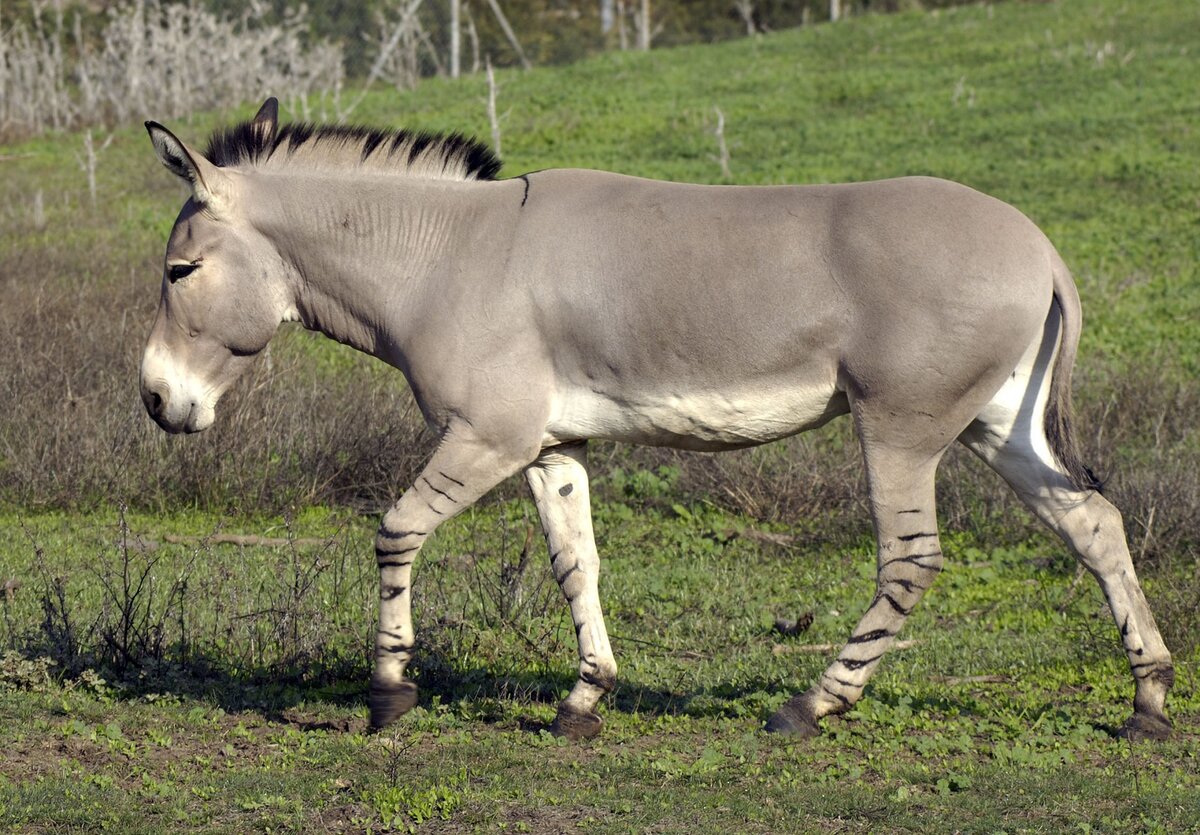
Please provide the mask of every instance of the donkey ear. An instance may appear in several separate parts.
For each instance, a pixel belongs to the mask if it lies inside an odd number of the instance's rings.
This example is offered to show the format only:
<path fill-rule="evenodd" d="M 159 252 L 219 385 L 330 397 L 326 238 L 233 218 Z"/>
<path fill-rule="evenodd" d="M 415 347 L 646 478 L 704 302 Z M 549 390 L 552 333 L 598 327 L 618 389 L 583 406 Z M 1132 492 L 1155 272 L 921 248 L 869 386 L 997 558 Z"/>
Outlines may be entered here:
<path fill-rule="evenodd" d="M 194 198 L 212 210 L 217 210 L 228 201 L 232 188 L 228 176 L 219 168 L 200 155 L 193 152 L 169 130 L 154 121 L 146 121 L 146 126 L 158 158 L 169 171 L 187 182 L 191 186 Z"/>
<path fill-rule="evenodd" d="M 274 139 L 278 123 L 278 114 L 279 104 L 277 98 L 272 96 L 267 98 L 251 122 L 261 133 L 266 139 Z"/>

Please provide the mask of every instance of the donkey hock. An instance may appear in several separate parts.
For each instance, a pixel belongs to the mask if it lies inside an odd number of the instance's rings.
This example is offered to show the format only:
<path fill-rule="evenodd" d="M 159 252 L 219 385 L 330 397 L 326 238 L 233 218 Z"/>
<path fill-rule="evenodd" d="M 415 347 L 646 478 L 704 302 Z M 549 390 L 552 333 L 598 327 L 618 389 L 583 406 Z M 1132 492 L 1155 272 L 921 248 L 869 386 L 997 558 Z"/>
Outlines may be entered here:
<path fill-rule="evenodd" d="M 381 581 L 375 668 L 370 689 L 371 724 L 381 728 L 415 705 L 418 692 L 404 676 L 414 645 L 409 593 L 412 563 L 432 531 L 508 476 L 524 470 L 546 533 L 552 570 L 570 606 L 579 642 L 579 677 L 551 729 L 584 738 L 600 731 L 597 701 L 615 686 L 616 670 L 597 591 L 599 563 L 590 516 L 585 443 L 594 438 L 704 450 L 765 444 L 851 413 L 862 448 L 878 550 L 877 593 L 840 654 L 811 689 L 789 700 L 766 724 L 771 731 L 812 736 L 823 716 L 848 710 L 943 563 L 934 505 L 934 472 L 947 447 L 957 439 L 995 469 L 1098 579 L 1112 609 L 1136 683 L 1133 716 L 1122 729 L 1131 738 L 1166 737 L 1171 727 L 1163 708 L 1174 670 L 1134 572 L 1118 511 L 1104 498 L 1074 450 L 1070 419 L 1070 377 L 1080 333 L 1080 302 L 1068 271 L 1046 236 L 1014 208 L 963 186 L 930 178 L 801 187 L 712 187 L 659 182 L 593 171 L 551 170 L 495 181 L 499 163 L 484 146 L 459 136 L 278 123 L 276 101 L 270 98 L 252 121 L 216 133 L 201 156 L 157 123 L 146 123 L 160 161 L 192 188 L 168 241 L 159 309 L 141 367 L 142 396 L 152 417 L 167 431 L 198 431 L 212 424 L 218 399 L 284 321 L 298 321 L 400 368 L 440 442 L 420 476 L 383 518 L 375 543 Z"/>

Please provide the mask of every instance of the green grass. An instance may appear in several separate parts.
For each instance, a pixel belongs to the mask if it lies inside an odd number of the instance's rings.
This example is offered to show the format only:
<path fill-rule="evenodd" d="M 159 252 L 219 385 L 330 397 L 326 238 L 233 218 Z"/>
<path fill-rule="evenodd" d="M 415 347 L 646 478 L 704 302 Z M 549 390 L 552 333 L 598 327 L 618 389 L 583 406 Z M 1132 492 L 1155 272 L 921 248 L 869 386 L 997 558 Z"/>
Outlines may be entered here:
<path fill-rule="evenodd" d="M 536 515 L 527 501 L 497 501 L 447 524 L 423 551 L 415 588 L 422 703 L 388 734 L 365 736 L 365 688 L 376 596 L 371 539 L 377 516 L 348 508 L 272 508 L 240 494 L 143 506 L 126 517 L 142 544 L 125 550 L 116 510 L 77 512 L 41 495 L 0 505 L 0 577 L 24 584 L 0 604 L 4 643 L 26 650 L 0 663 L 0 831 L 447 831 L 454 832 L 1193 831 L 1200 819 L 1200 708 L 1196 640 L 1178 628 L 1172 742 L 1131 746 L 1110 735 L 1129 713 L 1133 683 L 1095 582 L 1072 583 L 1075 568 L 1059 543 L 982 509 L 969 531 L 946 529 L 947 569 L 904 630 L 918 644 L 887 656 L 858 708 L 806 743 L 761 734 L 762 719 L 817 676 L 833 653 L 810 648 L 842 642 L 871 596 L 874 557 L 865 512 L 849 549 L 843 521 L 795 520 L 789 546 L 740 534 L 765 524 L 699 500 L 680 505 L 671 474 L 600 469 L 595 518 L 603 562 L 601 592 L 621 670 L 619 690 L 604 702 L 605 733 L 592 743 L 566 744 L 541 732 L 575 675 L 574 632 L 537 544 L 522 573 L 520 552 Z M 1045 228 L 1075 272 L 1085 307 L 1080 401 L 1105 399 L 1085 384 L 1127 372 L 1194 387 L 1200 288 L 1199 6 L 1172 0 L 1068 0 L 874 17 L 714 46 L 604 56 L 570 67 L 498 74 L 507 174 L 569 164 L 686 181 L 718 182 L 713 106 L 723 109 L 736 183 L 825 182 L 921 173 L 957 179 L 1014 203 Z M 75 158 L 79 135 L 52 136 L 1 150 L 0 285 L 46 306 L 75 295 L 143 299 L 128 311 L 127 388 L 75 388 L 81 415 L 109 401 L 135 410 L 136 349 L 155 302 L 162 247 L 183 194 L 154 159 L 143 130 L 118 129 L 97 170 L 102 209 L 93 212 Z M 487 135 L 482 78 L 369 94 L 355 120 Z M 103 591 L 126 568 L 151 578 L 140 600 L 156 661 L 117 674 L 101 633 L 113 630 L 121 593 Z M 316 380 L 391 373 L 325 341 L 291 330 L 272 346 L 278 363 L 297 358 Z M 1194 619 L 1195 564 L 1158 563 L 1142 574 L 1152 605 L 1183 590 Z M 234 547 L 205 540 L 216 530 L 300 540 L 294 547 Z M 201 114 L 172 127 L 194 144 L 234 114 Z M 155 483 L 176 483 L 181 473 L 127 456 L 115 464 Z M 0 416 L 0 476 L 23 437 Z M 813 627 L 795 638 L 773 632 L 773 621 L 813 613 Z M 1121 460 L 1160 460 L 1149 438 L 1120 449 Z M 88 340 L 93 329 L 83 314 L 53 339 Z M 34 225 L 31 206 L 41 191 L 46 225 Z M 1194 450 L 1195 427 L 1170 442 Z M 35 660 L 46 653 L 61 661 L 57 673 Z M 48 447 L 46 467 L 71 450 Z"/>
<path fill-rule="evenodd" d="M 816 677 L 833 653 L 807 647 L 842 641 L 871 595 L 873 555 L 868 539 L 847 553 L 830 547 L 770 546 L 740 533 L 755 523 L 700 504 L 669 511 L 644 510 L 637 495 L 599 504 L 595 524 L 605 557 L 601 589 L 621 669 L 621 688 L 601 708 L 607 725 L 598 741 L 569 745 L 542 732 L 574 677 L 573 630 L 539 551 L 521 579 L 527 605 L 506 614 L 488 590 L 518 558 L 532 510 L 523 500 L 474 511 L 430 541 L 418 571 L 421 705 L 387 733 L 365 736 L 365 672 L 300 669 L 274 673 L 241 654 L 253 633 L 210 633 L 210 626 L 255 618 L 263 598 L 247 592 L 274 576 L 286 586 L 292 549 L 165 543 L 168 534 L 210 534 L 220 520 L 187 515 L 129 518 L 141 542 L 158 542 L 159 579 L 185 571 L 194 594 L 184 605 L 192 673 L 158 670 L 116 686 L 87 675 L 63 684 L 11 656 L 0 667 L 0 819 L 21 828 L 104 828 L 126 832 L 189 828 L 234 832 L 417 827 L 423 831 L 927 831 L 933 815 L 945 831 L 1177 831 L 1200 812 L 1200 696 L 1194 678 L 1196 655 L 1177 657 L 1180 678 L 1170 701 L 1178 732 L 1168 744 L 1131 746 L 1111 736 L 1130 711 L 1132 681 L 1098 590 L 1090 579 L 1072 590 L 1073 567 L 1059 548 L 1042 541 L 997 549 L 960 534 L 947 537 L 948 567 L 904 631 L 917 645 L 889 654 L 855 711 L 827 722 L 823 737 L 802 743 L 761 734 L 764 716 Z M 3 553 L 19 557 L 13 573 L 30 579 L 5 609 L 7 635 L 37 628 L 44 576 L 65 576 L 67 606 L 81 626 L 102 614 L 105 599 L 91 573 L 97 550 L 115 560 L 114 519 L 97 517 L 34 516 L 4 519 Z M 350 568 L 322 571 L 295 610 L 323 613 L 315 653 L 365 652 L 373 597 L 369 520 L 315 509 L 296 520 L 241 520 L 247 529 L 333 543 L 297 546 L 301 564 L 346 548 Z M 786 638 L 771 628 L 775 617 L 816 616 L 808 632 Z M 36 542 L 49 575 L 37 571 Z"/>

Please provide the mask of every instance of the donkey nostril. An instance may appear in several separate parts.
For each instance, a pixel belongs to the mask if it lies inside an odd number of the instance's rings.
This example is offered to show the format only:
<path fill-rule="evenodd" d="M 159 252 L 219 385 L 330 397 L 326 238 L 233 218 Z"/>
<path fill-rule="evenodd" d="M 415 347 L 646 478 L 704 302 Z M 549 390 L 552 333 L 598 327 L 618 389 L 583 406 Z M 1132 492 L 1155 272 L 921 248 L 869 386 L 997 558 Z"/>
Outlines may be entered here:
<path fill-rule="evenodd" d="M 162 396 L 157 392 L 151 392 L 151 410 L 153 414 L 158 414 L 161 412 L 162 402 Z"/>

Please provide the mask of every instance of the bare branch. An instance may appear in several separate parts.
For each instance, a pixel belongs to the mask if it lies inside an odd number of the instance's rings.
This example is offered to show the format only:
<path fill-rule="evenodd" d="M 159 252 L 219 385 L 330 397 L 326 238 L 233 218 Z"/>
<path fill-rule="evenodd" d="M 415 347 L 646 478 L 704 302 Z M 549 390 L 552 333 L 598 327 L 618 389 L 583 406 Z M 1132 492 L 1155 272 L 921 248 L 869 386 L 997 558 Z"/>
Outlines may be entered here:
<path fill-rule="evenodd" d="M 523 68 L 527 70 L 532 67 L 513 31 L 507 19 L 496 0 L 486 0 L 502 30 L 517 54 Z"/>
<path fill-rule="evenodd" d="M 488 83 L 487 113 L 491 127 L 493 149 L 497 156 L 502 156 L 501 143 L 501 132 L 496 107 L 496 95 L 497 91 L 493 69 L 489 58 L 486 62 L 486 75 Z"/>

